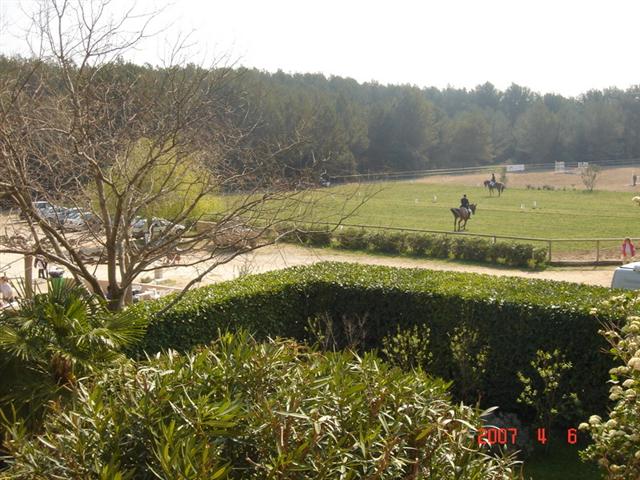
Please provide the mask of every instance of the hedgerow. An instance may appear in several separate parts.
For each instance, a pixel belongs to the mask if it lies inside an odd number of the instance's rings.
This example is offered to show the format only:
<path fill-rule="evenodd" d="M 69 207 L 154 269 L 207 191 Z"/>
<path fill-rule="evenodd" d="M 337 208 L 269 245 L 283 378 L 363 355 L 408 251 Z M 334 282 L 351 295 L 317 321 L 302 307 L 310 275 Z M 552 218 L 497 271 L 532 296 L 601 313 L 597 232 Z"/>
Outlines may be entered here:
<path fill-rule="evenodd" d="M 312 231 L 297 230 L 282 237 L 283 241 L 317 247 L 329 246 L 340 249 L 368 251 L 380 253 L 405 255 L 423 258 L 443 258 L 467 260 L 525 268 L 542 268 L 546 266 L 548 251 L 545 247 L 537 247 L 532 244 L 500 241 L 494 242 L 481 238 L 464 236 L 453 238 L 445 235 L 410 232 L 371 231 L 353 228 L 339 229 L 332 231 L 326 228 Z"/>
<path fill-rule="evenodd" d="M 516 411 L 520 409 L 516 401 L 521 389 L 516 373 L 520 371 L 527 374 L 537 351 L 559 349 L 574 367 L 566 376 L 567 389 L 578 394 L 586 412 L 602 411 L 607 395 L 605 384 L 611 361 L 603 352 L 607 343 L 598 335 L 599 321 L 591 312 L 610 296 L 610 289 L 568 283 L 483 275 L 337 263 L 321 263 L 308 267 L 298 267 L 245 278 L 192 291 L 178 305 L 158 315 L 169 299 L 140 304 L 135 307 L 139 315 L 148 315 L 152 319 L 142 343 L 130 354 L 138 356 L 169 348 L 183 351 L 215 339 L 217 330 L 245 328 L 262 338 L 279 336 L 312 341 L 307 326 L 309 318 L 323 317 L 332 319 L 331 330 L 337 347 L 347 346 L 354 327 L 354 318 L 367 319 L 362 324 L 363 349 L 382 349 L 384 337 L 418 325 L 427 325 L 430 332 L 429 345 L 434 358 L 428 368 L 436 375 L 455 380 L 459 368 L 450 345 L 457 329 L 467 327 L 484 343 L 474 347 L 483 352 L 485 367 L 472 389 L 480 393 L 485 403 Z M 608 313 L 600 312 L 600 319 L 619 321 L 614 310 Z"/>
<path fill-rule="evenodd" d="M 129 361 L 93 379 L 81 380 L 64 414 L 50 415 L 36 438 L 26 435 L 20 425 L 11 426 L 5 446 L 13 458 L 6 478 L 151 479 L 159 478 L 186 479 L 222 478 L 275 479 L 437 478 L 442 479 L 479 478 L 492 480 L 517 478 L 515 462 L 510 458 L 499 458 L 480 451 L 475 435 L 481 423 L 477 413 L 468 407 L 450 402 L 446 383 L 418 371 L 408 373 L 392 368 L 370 353 L 358 358 L 354 353 L 318 353 L 287 339 L 259 344 L 245 334 L 225 334 L 209 347 L 182 356 L 170 353 L 139 364 Z"/>

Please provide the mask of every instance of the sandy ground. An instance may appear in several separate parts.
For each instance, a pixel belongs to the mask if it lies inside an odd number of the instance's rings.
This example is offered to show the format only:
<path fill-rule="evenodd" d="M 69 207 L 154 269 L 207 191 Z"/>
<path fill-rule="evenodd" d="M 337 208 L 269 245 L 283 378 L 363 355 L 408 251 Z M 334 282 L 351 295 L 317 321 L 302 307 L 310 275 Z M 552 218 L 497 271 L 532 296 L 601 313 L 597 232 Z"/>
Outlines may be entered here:
<path fill-rule="evenodd" d="M 464 264 L 446 261 L 379 256 L 325 249 L 312 249 L 290 245 L 279 245 L 267 247 L 239 257 L 224 265 L 219 266 L 204 278 L 202 285 L 233 279 L 244 274 L 254 274 L 299 265 L 308 265 L 322 261 L 350 262 L 375 265 L 383 265 L 407 268 L 421 268 L 445 271 L 471 272 L 502 276 L 508 276 L 566 281 L 592 285 L 609 286 L 615 267 L 583 267 L 553 268 L 542 271 L 531 271 Z M 171 267 L 164 271 L 162 279 L 154 280 L 144 284 L 148 288 L 157 288 L 163 290 L 169 290 L 183 286 L 198 273 L 195 267 Z M 17 278 L 24 275 L 24 263 L 21 257 L 16 255 L 0 254 L 0 270 L 5 271 L 10 278 Z M 96 271 L 99 279 L 106 279 L 106 269 L 104 265 L 99 265 Z"/>
<path fill-rule="evenodd" d="M 581 179 L 580 173 L 574 170 L 565 173 L 539 172 L 507 173 L 507 188 L 525 188 L 529 185 L 536 187 L 541 187 L 545 185 L 551 185 L 557 188 L 575 188 L 579 190 L 585 189 Z M 598 178 L 595 189 L 630 192 L 640 192 L 640 163 L 637 168 L 626 167 L 603 169 Z M 490 178 L 490 174 L 480 174 L 428 176 L 414 181 L 422 183 L 453 184 L 471 186 L 482 186 L 484 181 Z M 634 188 L 631 184 L 634 172 L 638 177 L 638 183 Z"/>

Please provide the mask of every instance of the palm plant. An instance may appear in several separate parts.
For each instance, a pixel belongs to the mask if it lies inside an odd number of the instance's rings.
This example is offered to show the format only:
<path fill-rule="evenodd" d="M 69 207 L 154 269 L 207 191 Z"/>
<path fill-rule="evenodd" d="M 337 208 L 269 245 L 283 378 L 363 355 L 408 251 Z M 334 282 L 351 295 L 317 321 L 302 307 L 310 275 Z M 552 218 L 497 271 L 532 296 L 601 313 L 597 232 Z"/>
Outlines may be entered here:
<path fill-rule="evenodd" d="M 84 376 L 112 363 L 122 356 L 121 350 L 140 339 L 144 333 L 146 322 L 126 312 L 114 313 L 109 311 L 104 301 L 73 281 L 50 282 L 46 293 L 37 294 L 31 299 L 22 299 L 17 309 L 6 309 L 0 313 L 0 370 L 4 379 L 0 386 L 0 409 L 5 411 L 11 404 L 17 411 L 18 415 L 38 421 L 47 402 L 57 400 L 73 388 L 78 377 Z"/>

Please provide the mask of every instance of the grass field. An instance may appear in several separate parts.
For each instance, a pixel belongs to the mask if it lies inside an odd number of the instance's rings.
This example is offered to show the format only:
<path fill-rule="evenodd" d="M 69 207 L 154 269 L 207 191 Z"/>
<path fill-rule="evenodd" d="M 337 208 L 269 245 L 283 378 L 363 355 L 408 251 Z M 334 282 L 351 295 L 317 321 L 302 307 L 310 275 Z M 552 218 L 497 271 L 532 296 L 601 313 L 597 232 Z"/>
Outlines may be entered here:
<path fill-rule="evenodd" d="M 459 198 L 466 193 L 471 202 L 478 204 L 477 213 L 468 223 L 466 232 L 493 235 L 545 238 L 612 238 L 619 239 L 602 246 L 616 252 L 621 239 L 627 236 L 640 237 L 638 222 L 640 218 L 640 208 L 631 201 L 632 193 L 608 191 L 552 190 L 507 189 L 501 197 L 490 197 L 485 188 L 453 185 L 439 185 L 405 182 L 395 182 L 363 186 L 360 198 L 370 196 L 365 204 L 349 219 L 347 223 L 453 231 L 453 217 L 449 208 L 459 206 Z M 584 242 L 553 244 L 556 250 L 574 251 L 579 250 L 591 251 L 596 245 Z M 325 213 L 338 209 L 339 194 L 353 186 L 335 187 L 336 198 L 333 202 L 327 198 Z"/>
<path fill-rule="evenodd" d="M 541 451 L 536 453 L 524 462 L 524 478 L 536 480 L 598 480 L 603 477 L 595 465 L 582 462 L 578 455 L 578 448 L 559 441 L 556 446 L 547 452 Z"/>
<path fill-rule="evenodd" d="M 596 191 L 589 193 L 582 191 L 552 191 L 517 189 L 509 189 L 500 197 L 490 197 L 485 189 L 473 187 L 442 186 L 408 183 L 379 184 L 379 189 L 349 221 L 354 223 L 442 230 L 452 230 L 454 220 L 449 208 L 459 206 L 459 198 L 466 193 L 472 203 L 478 203 L 477 215 L 468 222 L 467 231 L 475 233 L 551 238 L 620 237 L 639 234 L 636 224 L 640 218 L 640 209 L 632 203 L 629 193 L 605 191 Z"/>

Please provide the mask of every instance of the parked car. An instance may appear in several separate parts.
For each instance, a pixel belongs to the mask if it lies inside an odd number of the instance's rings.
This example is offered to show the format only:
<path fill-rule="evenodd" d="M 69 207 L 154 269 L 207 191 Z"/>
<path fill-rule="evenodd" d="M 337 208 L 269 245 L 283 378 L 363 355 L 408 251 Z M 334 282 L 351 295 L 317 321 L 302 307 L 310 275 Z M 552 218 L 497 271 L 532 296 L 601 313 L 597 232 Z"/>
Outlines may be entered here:
<path fill-rule="evenodd" d="M 184 225 L 176 224 L 165 219 L 155 217 L 151 219 L 150 226 L 147 218 L 137 217 L 131 226 L 131 236 L 134 238 L 142 238 L 148 232 L 151 236 L 170 231 L 183 232 L 186 228 Z"/>
<path fill-rule="evenodd" d="M 50 202 L 46 201 L 34 201 L 32 204 L 35 210 L 37 215 L 44 217 L 47 213 L 50 210 L 55 207 Z M 26 220 L 27 217 L 24 212 L 21 211 L 19 215 L 19 219 Z"/>
<path fill-rule="evenodd" d="M 68 208 L 62 224 L 63 228 L 67 230 L 76 231 L 92 228 L 94 228 L 100 224 L 99 218 L 91 212 L 85 211 L 78 208 L 73 208 L 69 209 Z"/>
<path fill-rule="evenodd" d="M 640 262 L 634 262 L 633 263 L 625 264 L 615 269 L 611 286 L 613 288 L 619 288 L 623 289 L 636 290 L 640 289 Z"/>
<path fill-rule="evenodd" d="M 55 227 L 62 228 L 67 217 L 70 209 L 63 207 L 55 206 L 51 206 L 51 207 L 43 211 L 42 216 L 45 219 L 52 225 Z"/>

